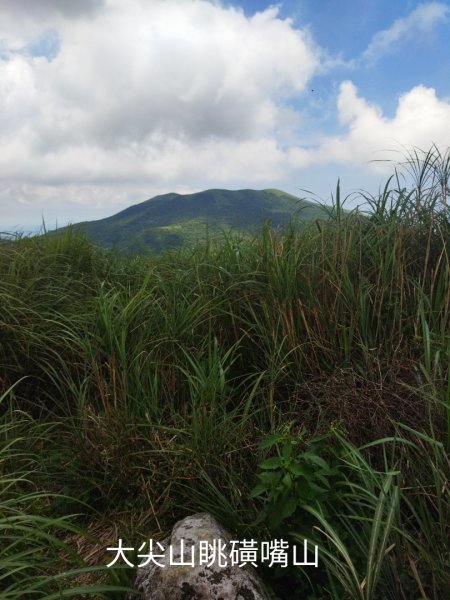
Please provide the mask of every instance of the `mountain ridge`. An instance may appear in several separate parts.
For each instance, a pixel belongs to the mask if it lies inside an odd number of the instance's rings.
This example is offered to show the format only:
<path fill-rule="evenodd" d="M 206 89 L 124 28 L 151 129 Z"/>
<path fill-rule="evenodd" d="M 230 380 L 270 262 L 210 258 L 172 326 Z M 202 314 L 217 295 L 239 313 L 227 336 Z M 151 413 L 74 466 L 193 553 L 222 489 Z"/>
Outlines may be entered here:
<path fill-rule="evenodd" d="M 323 209 L 314 203 L 274 188 L 259 190 L 248 189 L 230 190 L 218 188 L 213 188 L 189 194 L 168 193 L 159 195 L 128 207 L 111 216 L 99 220 L 76 223 L 72 227 L 83 230 L 91 239 L 100 244 L 130 251 L 150 249 L 158 252 L 169 247 L 175 248 L 205 237 L 207 230 L 210 237 L 217 237 L 223 229 L 231 229 L 246 234 L 256 233 L 264 221 L 268 221 L 275 227 L 281 226 L 292 220 L 306 222 L 325 216 Z"/>

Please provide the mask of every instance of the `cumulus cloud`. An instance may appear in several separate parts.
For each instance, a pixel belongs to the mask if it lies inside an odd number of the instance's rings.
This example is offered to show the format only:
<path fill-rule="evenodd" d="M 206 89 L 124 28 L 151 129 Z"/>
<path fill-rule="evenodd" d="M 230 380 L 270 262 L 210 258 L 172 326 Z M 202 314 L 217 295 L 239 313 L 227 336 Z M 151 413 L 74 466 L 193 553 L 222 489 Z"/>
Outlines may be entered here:
<path fill-rule="evenodd" d="M 418 36 L 431 33 L 437 25 L 448 21 L 450 11 L 450 7 L 446 4 L 435 2 L 431 2 L 420 5 L 405 17 L 395 20 L 393 24 L 387 29 L 376 33 L 367 48 L 363 54 L 363 59 L 370 63 L 374 63 L 383 56 L 393 51 L 402 43 L 415 38 Z"/>
<path fill-rule="evenodd" d="M 340 123 L 347 129 L 343 135 L 325 138 L 318 147 L 312 150 L 292 149 L 289 153 L 291 163 L 300 167 L 322 162 L 333 162 L 347 164 L 364 164 L 375 170 L 382 172 L 390 171 L 391 167 L 375 161 L 392 158 L 392 151 L 417 147 L 426 151 L 434 144 L 444 152 L 448 146 L 448 133 L 450 129 L 450 104 L 448 100 L 438 98 L 434 89 L 419 85 L 399 97 L 395 115 L 391 118 L 386 117 L 378 106 L 372 104 L 358 95 L 357 89 L 351 81 L 341 83 L 337 104 Z"/>
<path fill-rule="evenodd" d="M 146 152 L 171 138 L 189 141 L 212 137 L 236 139 L 254 138 L 274 130 L 285 115 L 283 99 L 302 91 L 318 64 L 305 36 L 288 22 L 278 19 L 276 9 L 271 9 L 248 19 L 238 10 L 221 8 L 204 1 L 183 2 L 170 0 L 146 3 L 135 0 L 124 2 L 110 0 L 108 8 L 93 19 L 60 30 L 61 46 L 59 54 L 52 61 L 18 54 L 0 63 L 1 99 L 4 107 L 1 133 L 20 131 L 23 142 L 45 154 L 70 146 L 84 148 L 88 145 L 112 151 L 130 144 L 138 151 Z"/>

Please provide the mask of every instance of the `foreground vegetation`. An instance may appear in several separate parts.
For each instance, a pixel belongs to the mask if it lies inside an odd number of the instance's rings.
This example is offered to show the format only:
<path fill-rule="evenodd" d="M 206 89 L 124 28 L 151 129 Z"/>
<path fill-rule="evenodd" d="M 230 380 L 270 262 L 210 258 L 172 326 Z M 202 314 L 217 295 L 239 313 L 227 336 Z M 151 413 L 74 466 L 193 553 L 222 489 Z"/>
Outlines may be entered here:
<path fill-rule="evenodd" d="M 391 179 L 377 198 L 366 196 L 370 215 L 343 212 L 338 189 L 329 217 L 298 232 L 265 230 L 252 240 L 230 235 L 219 244 L 205 244 L 160 256 L 124 257 L 99 249 L 70 229 L 61 237 L 22 238 L 0 244 L 0 505 L 0 580 L 1 598 L 123 598 L 133 570 L 103 568 L 113 557 L 105 550 L 122 538 L 135 548 L 148 538 L 162 539 L 176 520 L 196 511 L 209 511 L 240 539 L 284 539 L 301 543 L 305 537 L 319 546 L 319 568 L 286 567 L 259 568 L 274 599 L 438 599 L 449 597 L 450 368 L 450 221 L 447 203 L 450 156 L 434 152 L 413 155 L 406 166 L 415 181 L 405 188 L 399 176 Z"/>

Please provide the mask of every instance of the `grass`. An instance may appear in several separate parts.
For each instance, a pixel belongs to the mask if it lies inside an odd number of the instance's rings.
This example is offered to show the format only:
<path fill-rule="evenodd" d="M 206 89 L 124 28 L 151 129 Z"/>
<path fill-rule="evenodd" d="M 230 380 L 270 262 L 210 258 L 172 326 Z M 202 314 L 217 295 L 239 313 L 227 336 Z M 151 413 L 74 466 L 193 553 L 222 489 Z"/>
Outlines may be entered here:
<path fill-rule="evenodd" d="M 39 598 L 53 599 L 91 594 L 104 598 L 127 590 L 127 586 L 104 582 L 100 585 L 84 584 L 76 580 L 79 575 L 94 574 L 99 571 L 99 567 L 90 567 L 69 543 L 69 537 L 84 535 L 93 543 L 99 543 L 93 536 L 88 536 L 76 524 L 75 515 L 52 515 L 51 506 L 54 501 L 68 501 L 63 495 L 50 493 L 38 488 L 34 480 L 37 474 L 36 455 L 19 448 L 24 440 L 17 432 L 27 429 L 27 444 L 35 440 L 40 444 L 44 443 L 51 428 L 51 423 L 33 423 L 25 413 L 10 406 L 3 406 L 12 390 L 7 390 L 0 398 L 0 406 L 4 409 L 0 423 L 0 527 L 2 543 L 2 552 L 0 556 L 0 582 L 2 599 Z M 78 508 L 83 508 L 79 502 Z"/>
<path fill-rule="evenodd" d="M 162 254 L 128 257 L 99 248 L 69 228 L 63 236 L 9 239 L 0 245 L 0 415 L 0 522 L 6 541 L 0 561 L 5 598 L 96 597 L 123 599 L 133 570 L 105 570 L 111 558 L 106 550 L 121 538 L 136 547 L 145 539 L 162 539 L 177 519 L 202 509 L 212 513 L 239 538 L 312 540 L 319 546 L 320 568 L 261 569 L 274 598 L 425 599 L 435 600 L 449 596 L 450 306 L 450 226 L 448 200 L 449 155 L 433 149 L 426 153 L 415 152 L 376 197 L 361 193 L 370 210 L 345 212 L 338 185 L 329 216 L 299 231 L 294 226 L 278 232 L 267 227 L 254 239 L 227 233 L 221 242 L 211 241 Z"/>

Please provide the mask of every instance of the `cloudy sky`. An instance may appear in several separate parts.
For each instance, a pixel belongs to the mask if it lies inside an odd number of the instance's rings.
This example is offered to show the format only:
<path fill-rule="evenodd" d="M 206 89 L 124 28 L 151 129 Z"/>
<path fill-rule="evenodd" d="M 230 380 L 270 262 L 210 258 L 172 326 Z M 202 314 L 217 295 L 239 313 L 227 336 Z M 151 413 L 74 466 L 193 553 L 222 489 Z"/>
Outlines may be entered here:
<path fill-rule="evenodd" d="M 339 176 L 347 193 L 359 188 L 374 191 L 392 170 L 392 164 L 380 161 L 401 159 L 401 151 L 415 146 L 426 150 L 433 143 L 445 151 L 450 144 L 450 5 L 449 1 L 378 0 L 287 0 L 276 3 L 252 0 L 0 0 L 0 231 L 37 228 L 44 218 L 48 227 L 104 217 L 162 192 L 188 193 L 214 187 L 235 189 L 276 187 L 298 195 L 306 188 L 327 201 Z"/>

